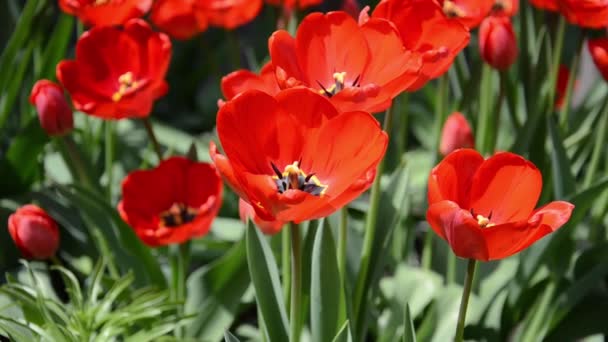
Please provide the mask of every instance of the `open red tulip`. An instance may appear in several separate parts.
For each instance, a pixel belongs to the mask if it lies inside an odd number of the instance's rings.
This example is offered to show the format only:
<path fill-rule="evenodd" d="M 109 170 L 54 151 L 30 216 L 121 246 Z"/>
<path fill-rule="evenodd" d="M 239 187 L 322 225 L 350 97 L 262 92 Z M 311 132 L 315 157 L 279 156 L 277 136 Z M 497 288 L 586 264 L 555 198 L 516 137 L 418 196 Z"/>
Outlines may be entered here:
<path fill-rule="evenodd" d="M 324 0 L 266 0 L 265 2 L 271 5 L 280 6 L 282 6 L 288 9 L 293 9 L 297 4 L 297 8 L 302 9 L 309 7 L 314 6 L 321 4 Z"/>
<path fill-rule="evenodd" d="M 540 9 L 542 9 L 550 11 L 558 11 L 559 7 L 558 0 L 529 0 L 532 4 L 534 6 Z"/>
<path fill-rule="evenodd" d="M 75 108 L 88 114 L 106 119 L 117 119 L 149 116 L 155 101 L 166 93 L 168 88 L 165 77 L 170 61 L 172 48 L 169 37 L 162 33 L 153 31 L 147 23 L 140 19 L 131 19 L 123 28 L 113 27 L 96 27 L 84 33 L 77 42 L 75 60 L 63 60 L 57 66 L 57 78 L 70 94 Z"/>
<path fill-rule="evenodd" d="M 367 112 L 348 112 L 340 114 L 327 98 L 307 88 L 295 88 L 282 91 L 274 97 L 261 91 L 251 90 L 239 95 L 220 108 L 217 118 L 217 132 L 226 156 L 219 154 L 215 144 L 211 143 L 210 154 L 220 174 L 239 196 L 251 204 L 259 217 L 267 221 L 299 222 L 328 216 L 354 199 L 371 186 L 375 177 L 376 169 L 386 150 L 388 138 L 374 118 Z"/>
<path fill-rule="evenodd" d="M 405 50 L 398 31 L 389 21 L 381 19 L 372 19 L 360 26 L 348 13 L 339 11 L 325 14 L 319 13 L 311 13 L 301 22 L 294 39 L 288 32 L 281 30 L 274 33 L 269 40 L 269 50 L 279 86 L 283 89 L 298 86 L 305 86 L 329 98 L 333 104 L 342 111 L 351 111 L 360 110 L 374 113 L 386 110 L 395 96 L 407 89 L 417 81 L 421 62 L 419 54 Z"/>
<path fill-rule="evenodd" d="M 422 67 L 417 81 L 408 90 L 413 91 L 421 88 L 431 79 L 437 78 L 447 72 L 458 53 L 467 46 L 470 40 L 470 34 L 467 28 L 459 21 L 449 19 L 444 13 L 440 5 L 436 1 L 420 0 L 386 0 L 379 3 L 372 14 L 372 18 L 383 18 L 391 21 L 398 28 L 405 48 L 409 51 L 415 51 L 422 54 Z"/>
<path fill-rule="evenodd" d="M 161 162 L 158 167 L 148 170 L 139 170 L 132 172 L 122 181 L 122 199 L 118 205 L 119 212 L 124 221 L 130 225 L 141 240 L 149 246 L 153 247 L 185 242 L 193 238 L 203 236 L 209 231 L 212 221 L 216 217 L 221 205 L 223 187 L 220 177 L 212 164 L 192 161 L 184 157 L 173 157 Z"/>
<path fill-rule="evenodd" d="M 277 234 L 282 228 L 286 223 L 278 220 L 268 221 L 261 219 L 256 213 L 253 207 L 248 203 L 242 199 L 239 199 L 239 215 L 241 220 L 245 222 L 249 219 L 251 219 L 255 225 L 261 229 L 264 234 L 271 235 Z"/>
<path fill-rule="evenodd" d="M 189 39 L 198 34 L 206 30 L 208 25 L 206 14 L 196 5 L 196 0 L 157 0 L 154 4 L 150 17 L 151 21 L 160 29 L 176 39 L 184 40 Z"/>
<path fill-rule="evenodd" d="M 59 0 L 59 7 L 66 13 L 76 16 L 87 26 L 109 26 L 125 24 L 129 19 L 141 17 L 149 11 L 154 0 Z"/>
<path fill-rule="evenodd" d="M 428 201 L 427 220 L 434 231 L 442 238 L 447 241 L 456 255 L 463 258 L 485 261 L 505 258 L 521 251 L 546 235 L 558 229 L 568 221 L 574 206 L 568 202 L 554 201 L 535 210 L 542 188 L 542 177 L 540 172 L 533 164 L 522 157 L 508 152 L 498 153 L 486 160 L 476 150 L 462 149 L 451 153 L 432 170 L 428 182 Z"/>

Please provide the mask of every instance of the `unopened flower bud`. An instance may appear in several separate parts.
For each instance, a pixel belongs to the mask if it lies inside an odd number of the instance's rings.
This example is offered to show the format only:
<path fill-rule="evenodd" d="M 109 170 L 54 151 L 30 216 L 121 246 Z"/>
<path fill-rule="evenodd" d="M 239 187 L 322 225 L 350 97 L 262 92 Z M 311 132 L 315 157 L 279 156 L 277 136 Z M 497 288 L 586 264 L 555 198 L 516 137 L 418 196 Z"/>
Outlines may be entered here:
<path fill-rule="evenodd" d="M 508 16 L 488 16 L 481 24 L 479 32 L 479 44 L 481 57 L 487 63 L 496 69 L 502 71 L 507 70 L 516 60 L 518 53 L 517 41 L 515 35 L 512 24 Z"/>
<path fill-rule="evenodd" d="M 49 136 L 56 136 L 65 134 L 69 132 L 73 129 L 73 113 L 68 103 L 65 98 L 62 88 L 58 85 L 48 80 L 38 80 L 34 86 L 30 95 L 29 102 L 36 106 L 41 126 Z"/>
<path fill-rule="evenodd" d="M 54 256 L 59 246 L 59 230 L 56 222 L 42 209 L 35 205 L 25 205 L 9 216 L 8 223 L 9 232 L 16 245 L 21 252 L 24 258 L 29 259 L 43 260 Z"/>
<path fill-rule="evenodd" d="M 471 128 L 464 115 L 458 112 L 453 112 L 447 119 L 444 125 L 441 138 L 440 147 L 440 153 L 445 156 L 446 155 L 457 149 L 464 148 L 470 148 L 474 147 L 474 139 Z"/>

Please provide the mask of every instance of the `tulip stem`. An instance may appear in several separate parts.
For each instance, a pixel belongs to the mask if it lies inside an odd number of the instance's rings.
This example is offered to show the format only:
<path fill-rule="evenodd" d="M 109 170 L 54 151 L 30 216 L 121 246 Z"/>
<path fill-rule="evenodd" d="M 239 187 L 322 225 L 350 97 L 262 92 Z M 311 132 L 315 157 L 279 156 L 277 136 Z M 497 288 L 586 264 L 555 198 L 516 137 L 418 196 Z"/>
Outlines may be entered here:
<path fill-rule="evenodd" d="M 468 262 L 467 269 L 461 302 L 459 311 L 457 327 L 456 334 L 454 341 L 457 342 L 462 342 L 463 340 L 465 324 L 466 314 L 469 300 L 472 289 L 472 286 L 475 273 L 476 265 L 476 259 L 469 259 Z"/>
<path fill-rule="evenodd" d="M 111 121 L 105 121 L 105 166 L 107 181 L 107 195 L 110 202 L 112 202 L 113 190 L 113 172 L 114 150 L 114 123 Z"/>
<path fill-rule="evenodd" d="M 281 231 L 282 245 L 282 270 L 283 290 L 286 304 L 286 308 L 289 312 L 290 308 L 290 297 L 291 275 L 290 240 L 290 232 L 288 229 L 284 229 Z"/>
<path fill-rule="evenodd" d="M 341 285 L 342 287 L 345 285 L 346 273 L 346 266 L 347 244 L 347 239 L 348 229 L 347 231 L 348 223 L 348 209 L 345 205 L 341 210 L 341 217 L 339 227 L 338 248 L 337 246 L 338 254 L 338 266 L 340 274 Z"/>
<path fill-rule="evenodd" d="M 482 74 L 480 88 L 479 112 L 476 130 L 477 130 L 476 143 L 478 151 L 483 155 L 487 155 L 492 153 L 492 140 L 491 123 L 493 115 L 490 110 L 491 105 L 492 87 L 492 69 L 488 64 L 484 64 L 482 68 Z"/>
<path fill-rule="evenodd" d="M 178 245 L 173 245 L 170 251 L 171 255 L 172 287 L 172 300 L 178 303 L 178 314 L 183 315 L 183 308 L 186 296 L 186 276 L 190 258 L 190 242 L 188 241 Z M 174 332 L 176 337 L 178 338 L 182 337 L 182 328 L 177 328 Z"/>
<path fill-rule="evenodd" d="M 449 79 L 447 74 L 439 78 L 438 82 L 439 82 L 438 86 L 436 102 L 435 113 L 435 124 L 433 134 L 435 141 L 434 151 L 437 157 L 437 161 L 440 160 L 439 149 L 441 142 L 441 133 L 443 125 L 448 115 L 447 111 L 448 104 L 447 106 L 448 98 Z"/>
<path fill-rule="evenodd" d="M 605 150 L 605 146 L 607 138 L 608 128 L 608 96 L 603 104 L 603 108 L 599 118 L 599 129 L 595 138 L 593 150 L 590 163 L 588 164 L 587 171 L 584 181 L 584 188 L 589 188 L 594 178 L 596 172 L 599 166 L 600 161 L 602 154 Z"/>
<path fill-rule="evenodd" d="M 292 263 L 291 264 L 291 293 L 290 316 L 290 342 L 299 342 L 300 338 L 301 294 L 301 281 L 302 261 L 300 228 L 298 224 L 291 222 L 290 224 L 291 238 Z"/>
<path fill-rule="evenodd" d="M 356 320 L 357 327 L 361 328 L 364 321 L 365 310 L 367 291 L 369 287 L 367 283 L 368 279 L 368 274 L 374 243 L 378 214 L 379 205 L 381 194 L 381 180 L 384 169 L 386 158 L 383 158 L 378 164 L 375 178 L 371 188 L 370 202 L 369 209 L 366 218 L 364 233 L 363 249 L 358 277 L 355 290 L 354 307 L 354 316 Z M 392 129 L 392 117 L 393 107 L 391 106 L 386 112 L 383 125 L 383 129 L 389 136 Z"/>
<path fill-rule="evenodd" d="M 577 47 L 570 69 L 570 76 L 567 83 L 566 92 L 564 97 L 563 106 L 562 104 L 559 120 L 560 118 L 560 126 L 563 130 L 567 127 L 569 110 L 571 105 L 572 96 L 574 91 L 574 86 L 576 82 L 576 75 L 578 70 L 583 48 L 584 39 L 584 35 L 580 35 Z"/>
<path fill-rule="evenodd" d="M 552 62 L 550 75 L 549 90 L 549 99 L 548 104 L 549 108 L 554 108 L 556 91 L 557 80 L 558 76 L 562 50 L 563 46 L 564 39 L 566 26 L 566 21 L 563 16 L 559 16 L 559 21 L 557 30 L 553 46 L 552 55 Z"/>
<path fill-rule="evenodd" d="M 159 160 L 159 162 L 163 160 L 163 156 L 161 147 L 158 141 L 154 132 L 154 130 L 149 118 L 148 119 L 147 117 L 142 120 L 146 129 L 147 133 L 156 153 Z"/>

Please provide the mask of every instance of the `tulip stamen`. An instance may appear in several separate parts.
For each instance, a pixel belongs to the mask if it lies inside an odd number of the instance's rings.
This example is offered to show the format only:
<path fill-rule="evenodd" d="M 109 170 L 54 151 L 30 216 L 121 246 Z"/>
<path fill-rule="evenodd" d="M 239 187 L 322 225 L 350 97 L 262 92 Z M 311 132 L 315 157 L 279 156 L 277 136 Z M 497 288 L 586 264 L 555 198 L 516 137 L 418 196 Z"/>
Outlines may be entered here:
<path fill-rule="evenodd" d="M 285 167 L 283 172 L 280 172 L 279 168 L 271 161 L 271 166 L 275 174 L 272 178 L 277 186 L 278 193 L 282 194 L 288 190 L 298 190 L 310 193 L 311 194 L 317 196 L 323 195 L 328 185 L 323 185 L 314 173 L 307 174 L 301 170 L 301 159 Z"/>
<path fill-rule="evenodd" d="M 346 84 L 346 72 L 335 72 L 333 75 L 334 83 L 329 87 L 325 87 L 321 82 L 317 80 L 317 83 L 320 87 L 319 93 L 326 96 L 330 98 L 338 93 L 344 89 Z M 352 84 L 352 86 L 356 86 L 356 84 L 359 80 L 359 75 Z"/>
<path fill-rule="evenodd" d="M 140 82 L 134 79 L 133 73 L 129 71 L 119 76 L 118 81 L 119 88 L 112 96 L 112 101 L 116 102 L 120 101 L 125 94 L 132 90 L 136 88 L 140 85 Z"/>
<path fill-rule="evenodd" d="M 481 228 L 488 228 L 496 225 L 493 223 L 491 221 L 493 213 L 491 210 L 488 216 L 488 217 L 479 214 L 475 214 L 475 213 L 472 207 L 470 211 L 471 216 L 476 219 L 478 223 Z"/>
<path fill-rule="evenodd" d="M 174 203 L 169 209 L 165 211 L 160 214 L 160 222 L 162 226 L 170 228 L 179 226 L 190 222 L 194 220 L 199 213 L 200 212 L 196 209 L 188 206 L 182 203 Z"/>
<path fill-rule="evenodd" d="M 443 5 L 443 11 L 446 16 L 450 18 L 455 18 L 464 17 L 465 15 L 464 11 L 459 7 L 452 1 L 448 0 L 446 0 Z"/>

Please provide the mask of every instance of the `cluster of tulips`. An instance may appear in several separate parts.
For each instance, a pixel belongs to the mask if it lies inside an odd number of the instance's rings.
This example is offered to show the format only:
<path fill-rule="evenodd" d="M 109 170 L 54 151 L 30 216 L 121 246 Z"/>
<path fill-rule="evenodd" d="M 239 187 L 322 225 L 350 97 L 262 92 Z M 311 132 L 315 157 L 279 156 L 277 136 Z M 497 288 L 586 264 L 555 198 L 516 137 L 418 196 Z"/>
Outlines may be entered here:
<path fill-rule="evenodd" d="M 171 86 L 166 80 L 172 57 L 172 40 L 189 40 L 212 27 L 230 30 L 247 25 L 262 11 L 263 0 L 58 0 L 59 9 L 78 18 L 87 28 L 77 39 L 74 56 L 56 64 L 56 80 L 37 80 L 28 99 L 37 111 L 40 125 L 49 136 L 69 141 L 75 125 L 74 113 L 104 120 L 141 120 L 159 163 L 140 170 L 131 170 L 121 182 L 120 202 L 111 204 L 141 242 L 149 247 L 181 246 L 182 253 L 192 240 L 207 236 L 226 197 L 224 184 L 238 196 L 240 219 L 257 227 L 266 237 L 283 233 L 282 249 L 290 251 L 281 274 L 289 313 L 284 334 L 273 329 L 274 306 L 260 294 L 260 284 L 254 281 L 259 326 L 270 341 L 300 341 L 309 301 L 303 300 L 304 265 L 302 241 L 306 226 L 344 210 L 359 197 L 369 198 L 356 285 L 351 286 L 353 298 L 340 298 L 347 310 L 336 315 L 337 324 L 325 335 L 313 331 L 313 340 L 323 341 L 338 334 L 341 323 L 349 321 L 355 339 L 365 340 L 365 311 L 372 307 L 369 274 L 375 271 L 369 261 L 378 229 L 378 211 L 382 205 L 382 177 L 399 113 L 396 105 L 404 95 L 420 91 L 431 81 L 448 88 L 448 72 L 457 68 L 457 58 L 471 43 L 485 64 L 483 74 L 490 83 L 493 72 L 500 74 L 499 112 L 504 97 L 516 128 L 522 129 L 511 94 L 502 87 L 509 82 L 508 72 L 521 55 L 512 21 L 520 9 L 519 0 L 382 0 L 372 8 L 348 0 L 338 4 L 340 11 L 310 12 L 323 1 L 265 1 L 268 5 L 279 6 L 277 30 L 268 37 L 267 62 L 258 70 L 238 69 L 221 78 L 222 99 L 217 100 L 216 137 L 208 144 L 209 162 L 202 162 L 194 149 L 187 155 L 173 155 L 158 142 L 150 116 L 157 101 L 167 94 Z M 496 150 L 497 121 L 480 115 L 474 131 L 469 123 L 471 117 L 458 112 L 446 116 L 447 106 L 440 105 L 437 127 L 441 129 L 434 153 L 437 163 L 428 175 L 426 221 L 435 234 L 446 241 L 455 256 L 469 260 L 455 336 L 456 341 L 463 340 L 468 301 L 472 290 L 476 263 L 511 257 L 568 223 L 575 205 L 562 199 L 538 205 L 543 189 L 543 176 L 535 164 L 523 157 L 527 151 L 508 152 Z M 583 28 L 594 38 L 588 39 L 588 51 L 604 79 L 608 80 L 608 36 L 608 2 L 600 0 L 530 0 L 537 9 L 560 13 L 556 42 L 562 43 L 567 23 Z M 8 219 L 8 230 L 24 258 L 61 263 L 60 224 L 39 205 L 28 203 L 17 209 Z M 577 82 L 557 56 L 548 68 L 547 99 L 527 99 L 532 105 L 556 112 L 569 107 Z M 339 296 L 347 297 L 344 270 L 344 247 L 337 252 L 341 283 L 324 285 L 339 288 Z M 87 174 L 74 177 L 87 185 Z M 480 104 L 480 112 L 492 110 Z M 347 240 L 341 229 L 339 240 Z M 183 278 L 177 286 L 185 287 Z"/>

